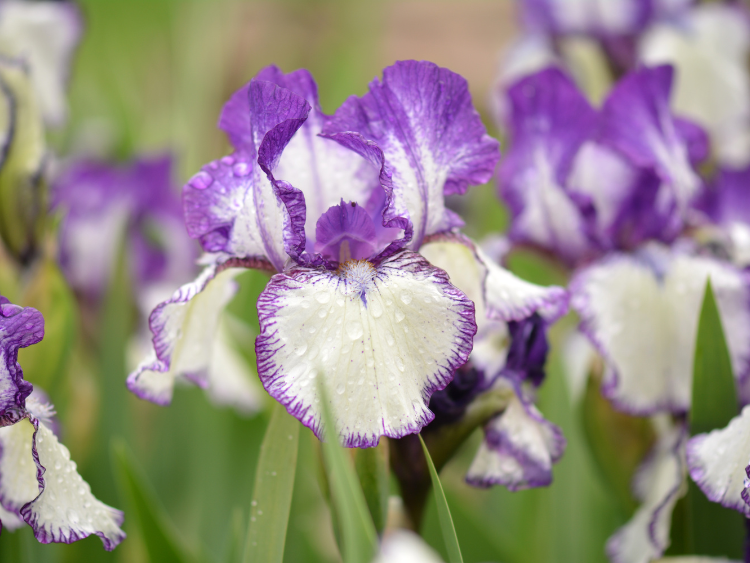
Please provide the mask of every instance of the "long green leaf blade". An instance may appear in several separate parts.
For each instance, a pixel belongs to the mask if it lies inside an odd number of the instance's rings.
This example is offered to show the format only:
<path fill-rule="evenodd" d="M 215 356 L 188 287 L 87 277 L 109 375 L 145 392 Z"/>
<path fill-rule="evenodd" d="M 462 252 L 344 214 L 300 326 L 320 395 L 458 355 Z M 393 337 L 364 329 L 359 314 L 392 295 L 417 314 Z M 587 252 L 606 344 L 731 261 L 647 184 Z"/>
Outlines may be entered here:
<path fill-rule="evenodd" d="M 299 439 L 299 422 L 287 413 L 282 404 L 275 403 L 270 421 L 263 440 L 257 468 L 250 512 L 250 520 L 244 558 L 244 562 L 282 563 L 295 477 Z"/>
<path fill-rule="evenodd" d="M 155 494 L 136 466 L 132 454 L 123 441 L 116 441 L 112 448 L 121 493 L 129 509 L 126 513 L 131 522 L 135 521 L 145 545 L 150 561 L 162 563 L 193 563 L 198 560 L 182 547 L 182 543 L 177 537 L 173 525 L 165 513 Z"/>
<path fill-rule="evenodd" d="M 428 450 L 420 434 L 419 436 L 420 441 L 428 466 L 432 482 L 434 495 L 443 538 L 445 543 L 449 558 L 449 563 L 463 563 L 463 560 L 455 529 L 449 507 L 438 475 Z"/>
<path fill-rule="evenodd" d="M 715 429 L 725 427 L 733 417 L 739 413 L 732 366 L 719 311 L 711 284 L 709 279 L 707 283 L 698 325 L 693 371 L 692 402 L 690 414 L 690 429 L 691 435 L 708 432 Z"/>
<path fill-rule="evenodd" d="M 706 287 L 698 325 L 693 370 L 692 403 L 689 417 L 691 435 L 709 432 L 715 429 L 725 427 L 738 412 L 738 406 L 733 372 L 720 314 L 710 280 Z M 709 501 L 694 483 L 690 481 L 684 509 L 688 524 L 686 540 L 688 544 L 686 548 L 692 553 L 741 557 L 744 534 L 743 518 L 739 513 Z"/>
<path fill-rule="evenodd" d="M 377 533 L 367 505 L 363 491 L 358 480 L 350 458 L 340 445 L 325 395 L 322 385 L 324 425 L 326 432 L 326 439 L 322 446 L 334 508 L 338 518 L 342 537 L 342 559 L 347 563 L 370 563 L 375 555 L 378 547 Z"/>

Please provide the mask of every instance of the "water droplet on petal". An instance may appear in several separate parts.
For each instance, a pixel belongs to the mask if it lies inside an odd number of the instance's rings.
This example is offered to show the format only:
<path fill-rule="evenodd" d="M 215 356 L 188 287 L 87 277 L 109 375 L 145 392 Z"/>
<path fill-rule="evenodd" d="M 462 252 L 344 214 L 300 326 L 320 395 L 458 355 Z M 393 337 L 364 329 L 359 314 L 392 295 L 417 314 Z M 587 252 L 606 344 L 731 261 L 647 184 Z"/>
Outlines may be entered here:
<path fill-rule="evenodd" d="M 405 315 L 400 309 L 396 309 L 395 315 L 396 319 L 396 321 L 400 323 L 401 322 L 404 320 L 405 316 Z"/>
<path fill-rule="evenodd" d="M 250 171 L 250 165 L 245 162 L 240 162 L 235 164 L 233 168 L 233 174 L 237 177 L 243 177 L 248 175 Z"/>
<path fill-rule="evenodd" d="M 336 390 L 337 394 L 342 395 L 345 391 L 345 387 L 343 383 L 340 383 L 336 388 Z"/>
<path fill-rule="evenodd" d="M 315 297 L 316 301 L 322 304 L 328 303 L 330 301 L 331 297 L 330 293 L 324 291 L 320 291 L 315 294 Z"/>
<path fill-rule="evenodd" d="M 393 336 L 391 332 L 387 331 L 385 334 L 385 337 L 387 342 L 389 346 L 393 346 L 395 343 L 394 337 Z"/>
<path fill-rule="evenodd" d="M 294 351 L 298 356 L 302 356 L 307 350 L 307 344 L 306 342 L 302 342 L 299 346 L 296 347 Z"/>
<path fill-rule="evenodd" d="M 363 335 L 363 325 L 358 321 L 354 320 L 350 321 L 346 324 L 346 330 L 347 334 L 351 340 L 356 340 Z"/>
<path fill-rule="evenodd" d="M 211 186 L 213 182 L 213 178 L 205 171 L 200 171 L 189 180 L 188 184 L 192 187 L 199 190 L 204 190 Z"/>
<path fill-rule="evenodd" d="M 412 300 L 412 296 L 410 292 L 404 291 L 400 294 L 400 298 L 403 303 L 407 305 L 410 304 Z"/>
<path fill-rule="evenodd" d="M 383 309 L 381 304 L 378 299 L 373 299 L 369 301 L 369 306 L 368 308 L 371 314 L 375 318 L 380 318 L 383 313 Z"/>

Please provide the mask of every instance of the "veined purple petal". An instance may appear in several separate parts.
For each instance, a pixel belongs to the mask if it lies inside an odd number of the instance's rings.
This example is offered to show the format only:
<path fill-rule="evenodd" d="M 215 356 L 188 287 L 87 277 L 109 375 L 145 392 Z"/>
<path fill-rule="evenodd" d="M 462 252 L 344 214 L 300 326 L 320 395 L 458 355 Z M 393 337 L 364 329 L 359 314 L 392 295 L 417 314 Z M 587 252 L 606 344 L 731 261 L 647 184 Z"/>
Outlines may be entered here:
<path fill-rule="evenodd" d="M 236 291 L 234 279 L 243 269 L 214 265 L 206 268 L 196 280 L 179 288 L 171 298 L 157 306 L 150 315 L 149 323 L 153 338 L 154 351 L 127 379 L 127 387 L 140 398 L 165 406 L 171 402 L 175 378 L 184 377 L 202 387 L 209 387 L 209 372 L 213 357 L 215 340 L 221 313 Z"/>
<path fill-rule="evenodd" d="M 322 437 L 320 401 L 325 392 L 342 443 L 348 447 L 370 447 L 376 445 L 382 435 L 394 438 L 417 432 L 434 418 L 427 407 L 431 394 L 449 384 L 457 367 L 464 364 L 471 350 L 471 340 L 475 333 L 474 306 L 465 295 L 450 284 L 444 272 L 431 266 L 419 254 L 403 251 L 375 265 L 363 260 L 345 262 L 337 272 L 298 266 L 273 277 L 259 299 L 258 307 L 261 332 L 255 343 L 259 376 L 268 393 L 318 436 Z"/>
<path fill-rule="evenodd" d="M 700 178 L 693 169 L 691 157 L 701 157 L 707 146 L 707 141 L 697 126 L 676 119 L 670 111 L 669 100 L 672 85 L 673 71 L 672 66 L 659 66 L 654 68 L 643 67 L 625 76 L 614 88 L 605 101 L 602 110 L 602 122 L 600 130 L 600 142 L 624 154 L 637 166 L 653 169 L 671 189 L 671 196 L 675 203 L 675 210 L 682 220 L 687 206 L 698 194 L 702 186 Z"/>
<path fill-rule="evenodd" d="M 315 240 L 315 228 L 318 218 L 341 199 L 365 205 L 373 190 L 379 190 L 378 174 L 379 168 L 356 153 L 329 139 L 319 136 L 330 117 L 322 112 L 318 98 L 317 86 L 309 71 L 302 69 L 286 74 L 273 65 L 262 70 L 256 78 L 274 83 L 293 92 L 308 101 L 312 109 L 307 120 L 286 146 L 275 162 L 261 155 L 261 165 L 272 172 L 274 177 L 296 188 L 304 194 L 307 222 L 303 224 L 307 240 Z"/>
<path fill-rule="evenodd" d="M 556 253 L 565 261 L 574 262 L 589 253 L 592 245 L 593 211 L 589 200 L 578 197 L 567 189 L 567 182 L 574 158 L 581 146 L 594 132 L 596 114 L 574 83 L 560 69 L 548 68 L 519 81 L 509 89 L 511 148 L 502 162 L 499 171 L 500 193 L 510 207 L 513 218 L 510 234 L 515 241 L 533 244 Z"/>
<path fill-rule="evenodd" d="M 727 427 L 715 430 L 709 433 L 696 435 L 689 440 L 687 446 L 687 463 L 691 477 L 711 501 L 719 503 L 723 506 L 742 512 L 746 517 L 750 516 L 750 506 L 742 499 L 745 490 L 746 470 L 750 456 L 750 406 L 745 406 L 741 414 L 731 420 Z"/>
<path fill-rule="evenodd" d="M 546 362 L 549 346 L 546 335 L 547 324 L 537 312 L 526 319 L 519 321 L 512 321 L 508 323 L 508 330 L 510 338 L 510 344 L 507 355 L 506 364 L 504 370 L 510 376 L 530 381 L 533 385 L 538 386 L 543 382 L 545 375 L 544 367 Z"/>
<path fill-rule="evenodd" d="M 369 92 L 360 98 L 350 97 L 339 109 L 323 132 L 329 135 L 345 132 L 357 132 L 368 140 L 375 142 L 385 155 L 385 161 L 392 174 L 394 188 L 391 202 L 391 214 L 409 218 L 414 226 L 414 237 L 409 246 L 418 249 L 426 236 L 461 225 L 457 217 L 444 207 L 444 195 L 464 193 L 470 185 L 489 181 L 499 157 L 498 143 L 487 135 L 480 118 L 472 104 L 466 81 L 458 75 L 428 62 L 400 61 L 384 70 L 382 82 L 377 79 L 371 82 Z"/>
<path fill-rule="evenodd" d="M 371 258 L 374 254 L 377 236 L 372 220 L 364 208 L 354 202 L 346 203 L 342 200 L 340 204 L 332 207 L 319 218 L 316 228 L 316 236 L 315 251 L 331 261 L 343 263 L 351 259 L 357 260 Z"/>
<path fill-rule="evenodd" d="M 685 445 L 687 438 L 687 432 L 683 425 L 673 426 L 670 422 L 664 421 L 666 428 L 661 430 L 655 446 L 638 470 L 634 478 L 633 485 L 635 494 L 643 503 L 628 523 L 617 531 L 607 542 L 606 549 L 609 559 L 615 563 L 648 563 L 659 558 L 670 544 L 670 531 L 672 512 L 676 503 L 687 491 L 685 455 Z"/>
<path fill-rule="evenodd" d="M 40 2 L 6 1 L 0 4 L 0 42 L 3 46 L 3 55 L 21 58 L 28 67 L 37 102 L 44 118 L 45 123 L 53 127 L 61 126 L 66 121 L 68 110 L 66 96 L 66 89 L 73 55 L 82 34 L 83 23 L 80 11 L 76 3 L 71 1 L 59 2 Z"/>
<path fill-rule="evenodd" d="M 5 298 L 0 295 L 0 427 L 14 424 L 24 416 L 25 410 L 25 400 L 31 393 L 33 389 L 32 385 L 23 379 L 23 373 L 20 365 L 17 360 L 19 348 L 26 347 L 40 342 L 44 335 L 44 320 L 41 314 L 37 310 L 30 307 L 23 308 L 12 304 Z"/>
<path fill-rule="evenodd" d="M 746 280 L 742 273 L 731 265 L 708 258 L 688 255 L 653 244 L 644 248 L 635 255 L 615 254 L 580 271 L 571 282 L 572 306 L 581 317 L 581 329 L 598 349 L 607 362 L 602 391 L 620 409 L 636 415 L 647 415 L 659 411 L 685 412 L 689 409 L 697 324 L 706 282 L 710 277 L 724 325 L 734 373 L 739 385 L 747 380 L 750 361 L 750 342 L 746 336 L 750 330 L 749 296 Z"/>
<path fill-rule="evenodd" d="M 242 144 L 236 153 L 206 165 L 183 187 L 183 200 L 186 226 L 191 237 L 199 239 L 208 252 L 220 252 L 239 257 L 249 257 L 268 260 L 278 271 L 282 270 L 287 259 L 284 237 L 285 226 L 289 229 L 289 216 L 270 181 L 255 161 L 262 154 L 270 165 L 275 162 L 288 142 L 308 117 L 310 106 L 304 99 L 286 89 L 266 81 L 252 80 L 246 88 L 247 98 L 247 116 L 236 111 L 238 99 L 236 94 L 230 101 L 230 109 L 223 114 L 221 123 L 224 128 L 226 121 L 236 122 L 238 130 L 232 129 L 232 135 L 242 137 Z"/>
<path fill-rule="evenodd" d="M 549 485 L 552 481 L 552 464 L 560 460 L 566 446 L 566 441 L 560 429 L 545 419 L 532 403 L 523 398 L 522 393 L 517 384 L 502 378 L 496 384 L 511 391 L 512 397 L 504 412 L 491 420 L 485 427 L 485 438 L 470 467 L 465 480 L 473 486 L 484 487 L 495 485 L 503 485 L 512 491 Z"/>

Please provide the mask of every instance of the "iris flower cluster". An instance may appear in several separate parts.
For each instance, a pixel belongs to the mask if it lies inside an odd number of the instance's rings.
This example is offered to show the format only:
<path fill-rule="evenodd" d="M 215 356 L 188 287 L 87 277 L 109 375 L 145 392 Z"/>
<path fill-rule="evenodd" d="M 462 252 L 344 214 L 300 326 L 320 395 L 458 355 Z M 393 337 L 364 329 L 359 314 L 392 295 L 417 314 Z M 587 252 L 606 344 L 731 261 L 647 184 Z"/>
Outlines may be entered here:
<path fill-rule="evenodd" d="M 750 516 L 747 488 L 750 408 L 747 383 L 750 366 L 750 318 L 746 250 L 750 115 L 750 78 L 746 64 L 750 50 L 750 18 L 745 8 L 733 3 L 698 6 L 645 1 L 581 2 L 579 12 L 563 1 L 522 2 L 528 30 L 503 62 L 497 83 L 495 105 L 500 124 L 510 137 L 510 148 L 499 168 L 499 187 L 513 214 L 510 238 L 516 244 L 535 248 L 557 259 L 570 273 L 571 306 L 580 317 L 580 335 L 570 337 L 571 364 L 584 367 L 570 370 L 572 392 L 584 388 L 589 372 L 600 372 L 602 393 L 618 411 L 650 419 L 656 441 L 634 477 L 633 492 L 641 504 L 629 522 L 608 540 L 607 552 L 613 562 L 647 562 L 660 558 L 670 544 L 672 511 L 687 489 L 688 474 L 710 500 Z M 699 314 L 706 284 L 710 278 L 725 331 L 741 412 L 726 428 L 691 437 L 688 418 L 691 407 L 692 377 Z"/>

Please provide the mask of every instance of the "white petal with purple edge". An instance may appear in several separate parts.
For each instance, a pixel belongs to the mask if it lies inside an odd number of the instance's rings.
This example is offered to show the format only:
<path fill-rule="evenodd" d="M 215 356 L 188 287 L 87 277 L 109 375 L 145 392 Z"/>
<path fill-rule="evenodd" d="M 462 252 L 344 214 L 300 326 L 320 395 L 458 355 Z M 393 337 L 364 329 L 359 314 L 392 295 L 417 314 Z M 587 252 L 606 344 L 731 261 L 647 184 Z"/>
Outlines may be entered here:
<path fill-rule="evenodd" d="M 168 300 L 157 307 L 152 313 L 149 320 L 152 332 L 156 358 L 150 355 L 128 378 L 128 388 L 142 398 L 163 405 L 171 402 L 174 381 L 177 376 L 183 376 L 203 387 L 208 386 L 208 375 L 214 349 L 214 342 L 221 314 L 236 290 L 234 278 L 245 270 L 238 268 L 228 268 L 221 271 L 215 266 L 208 266 L 195 281 L 183 286 Z"/>
<path fill-rule="evenodd" d="M 68 78 L 70 61 L 81 34 L 82 22 L 77 6 L 72 2 L 31 2 L 14 0 L 3 2 L 0 8 L 0 54 L 23 58 L 29 66 L 35 93 L 46 122 L 53 125 L 60 125 L 64 122 L 67 112 L 67 103 L 65 95 L 66 83 Z"/>
<path fill-rule="evenodd" d="M 548 485 L 552 482 L 552 465 L 560 459 L 566 446 L 566 441 L 559 428 L 545 419 L 532 403 L 527 403 L 511 391 L 512 397 L 504 412 L 490 421 L 485 428 L 485 437 L 467 473 L 466 479 L 471 485 L 486 487 L 494 485 L 503 485 L 512 491 Z"/>
<path fill-rule="evenodd" d="M 571 282 L 572 304 L 581 316 L 583 330 L 606 359 L 607 367 L 603 388 L 604 393 L 622 409 L 633 414 L 648 414 L 659 410 L 686 411 L 690 404 L 693 358 L 698 319 L 706 282 L 710 276 L 721 315 L 736 379 L 742 381 L 747 377 L 750 354 L 750 312 L 748 308 L 748 291 L 742 274 L 730 265 L 707 258 L 683 255 L 658 246 L 649 246 L 640 256 L 616 255 L 581 271 Z"/>
<path fill-rule="evenodd" d="M 688 441 L 687 452 L 687 462 L 691 477 L 711 501 L 719 503 L 723 506 L 740 511 L 750 518 L 750 506 L 743 501 L 744 482 L 747 476 L 745 469 L 750 462 L 750 406 L 746 406 L 740 415 L 732 419 L 727 427 L 715 430 L 709 433 L 696 435 Z"/>
<path fill-rule="evenodd" d="M 672 512 L 676 503 L 685 493 L 687 489 L 685 459 L 684 461 L 686 433 L 683 427 L 673 426 L 665 420 L 665 427 L 661 431 L 653 450 L 638 470 L 634 480 L 634 489 L 643 502 L 629 522 L 615 533 L 608 541 L 606 546 L 607 554 L 614 563 L 649 563 L 662 555 L 670 543 L 670 531 Z"/>
<path fill-rule="evenodd" d="M 476 329 L 473 304 L 451 284 L 443 271 L 431 266 L 418 254 L 403 250 L 376 266 L 364 260 L 346 262 L 336 272 L 302 267 L 295 268 L 273 277 L 259 299 L 258 306 L 261 333 L 256 342 L 259 375 L 266 390 L 304 424 L 321 437 L 321 383 L 325 390 L 341 441 L 346 447 L 367 447 L 376 445 L 382 435 L 395 438 L 417 432 L 435 417 L 426 407 L 433 392 L 443 388 L 451 381 L 454 371 L 467 360 Z"/>
<path fill-rule="evenodd" d="M 123 513 L 104 504 L 93 496 L 89 486 L 80 476 L 67 448 L 59 442 L 55 434 L 42 423 L 35 419 L 31 419 L 37 430 L 34 436 L 35 452 L 38 456 L 37 463 L 38 496 L 21 509 L 21 514 L 26 522 L 34 529 L 35 538 L 42 543 L 59 542 L 70 543 L 96 533 L 102 540 L 106 550 L 113 550 L 126 536 L 119 526 L 123 523 Z"/>

